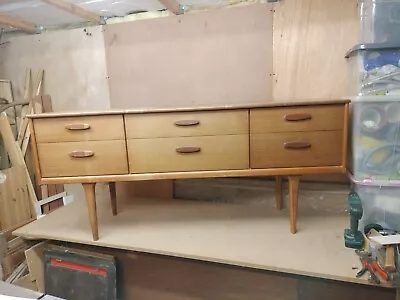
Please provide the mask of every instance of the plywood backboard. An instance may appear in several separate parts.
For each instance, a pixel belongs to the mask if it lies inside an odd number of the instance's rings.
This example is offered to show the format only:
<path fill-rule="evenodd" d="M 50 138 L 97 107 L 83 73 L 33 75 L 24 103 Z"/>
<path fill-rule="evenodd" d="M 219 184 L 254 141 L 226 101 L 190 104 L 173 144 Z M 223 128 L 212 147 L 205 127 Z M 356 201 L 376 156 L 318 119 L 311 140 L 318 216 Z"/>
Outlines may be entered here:
<path fill-rule="evenodd" d="M 223 104 L 265 103 L 269 101 L 272 94 L 271 87 L 272 55 L 272 13 L 270 4 L 257 4 L 184 15 L 116 24 L 106 26 L 104 34 L 111 103 L 112 108 L 193 106 L 215 104 Z"/>
<path fill-rule="evenodd" d="M 357 0 L 336 0 L 332 1 L 322 0 L 287 0 L 274 4 L 274 25 L 273 40 L 274 38 L 273 64 L 274 76 L 273 85 L 274 101 L 306 99 L 333 99 L 348 96 L 347 90 L 349 77 L 348 63 L 344 57 L 346 51 L 357 44 L 359 21 L 357 10 Z"/>
<path fill-rule="evenodd" d="M 3 44 L 0 48 L 0 78 L 10 79 L 13 85 L 14 101 L 23 101 L 26 68 L 30 68 L 35 72 L 39 69 L 44 69 L 43 93 L 52 96 L 53 111 L 59 112 L 64 111 L 100 110 L 109 108 L 109 96 L 102 25 L 97 27 L 82 28 L 70 30 L 48 32 L 40 35 L 32 35 L 10 38 L 10 42 Z"/>

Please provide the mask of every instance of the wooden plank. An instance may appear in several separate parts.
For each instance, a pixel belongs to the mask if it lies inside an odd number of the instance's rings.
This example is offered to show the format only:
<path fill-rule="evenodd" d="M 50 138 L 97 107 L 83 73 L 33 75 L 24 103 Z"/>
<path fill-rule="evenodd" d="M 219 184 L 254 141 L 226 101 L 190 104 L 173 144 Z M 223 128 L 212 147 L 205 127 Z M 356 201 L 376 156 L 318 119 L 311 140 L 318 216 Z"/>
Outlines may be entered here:
<path fill-rule="evenodd" d="M 73 177 L 55 177 L 45 178 L 43 177 L 39 179 L 39 184 L 54 184 L 91 183 L 128 181 L 141 180 L 179 179 L 200 178 L 238 177 L 257 176 L 282 176 L 299 175 L 322 174 L 332 173 L 345 174 L 347 169 L 341 166 L 326 166 L 322 167 L 307 167 L 285 168 L 257 169 L 235 170 L 205 171 L 194 171 L 159 173 L 136 174 L 118 175 L 79 176 Z"/>
<path fill-rule="evenodd" d="M 86 20 L 96 22 L 94 23 L 99 24 L 103 22 L 103 20 L 100 16 L 81 7 L 73 3 L 68 2 L 63 0 L 41 0 L 46 3 L 47 3 L 67 12 L 82 18 Z"/>
<path fill-rule="evenodd" d="M 348 67 L 348 63 L 344 57 L 345 52 L 358 42 L 359 14 L 358 16 L 357 0 L 338 0 L 334 1 L 318 0 L 288 0 L 277 2 L 274 6 L 273 55 L 273 101 L 285 100 L 290 102 L 301 99 L 334 98 L 348 95 L 348 85 L 350 81 Z"/>
<path fill-rule="evenodd" d="M 159 0 L 159 2 L 163 4 L 168 10 L 177 15 L 182 14 L 183 12 L 183 10 L 179 2 L 175 0 Z"/>
<path fill-rule="evenodd" d="M 36 281 L 37 287 L 39 292 L 45 292 L 44 266 L 44 250 L 48 244 L 47 242 L 42 242 L 25 251 L 25 255 L 29 270 L 30 277 L 31 281 Z"/>
<path fill-rule="evenodd" d="M 108 25 L 104 33 L 107 66 L 109 77 L 110 98 L 111 108 L 154 107 L 160 108 L 186 106 L 239 104 L 268 102 L 272 96 L 272 86 L 270 74 L 272 73 L 272 17 L 271 5 L 264 3 L 197 13 L 170 17 Z M 137 61 L 146 61 L 146 64 L 138 64 Z M 132 97 L 132 90 L 135 90 L 135 97 Z"/>
<path fill-rule="evenodd" d="M 13 16 L 11 16 L 4 14 L 0 14 L 0 24 L 8 25 L 13 27 L 17 29 L 20 29 L 28 33 L 38 33 L 38 29 L 35 24 L 28 22 Z"/>
<path fill-rule="evenodd" d="M 38 291 L 36 282 L 31 280 L 31 278 L 29 274 L 28 274 L 24 276 L 16 280 L 15 280 L 13 284 L 22 288 L 34 291 Z"/>
<path fill-rule="evenodd" d="M 6 280 L 7 283 L 12 283 L 18 279 L 25 275 L 28 268 L 26 261 L 24 261 L 18 266 Z"/>
<path fill-rule="evenodd" d="M 10 158 L 12 166 L 20 166 L 24 167 L 24 172 L 26 177 L 28 190 L 31 201 L 31 216 L 36 217 L 35 207 L 37 200 L 35 190 L 33 185 L 27 168 L 25 162 L 23 155 L 15 140 L 6 114 L 4 112 L 0 114 L 0 132 L 4 141 L 4 145 Z"/>
<path fill-rule="evenodd" d="M 12 166 L 14 167 L 2 171 L 6 177 L 6 181 L 0 185 L 0 221 L 2 230 L 6 230 L 32 218 L 31 211 L 31 207 L 29 194 L 27 186 L 27 180 L 24 167 L 22 166 Z"/>

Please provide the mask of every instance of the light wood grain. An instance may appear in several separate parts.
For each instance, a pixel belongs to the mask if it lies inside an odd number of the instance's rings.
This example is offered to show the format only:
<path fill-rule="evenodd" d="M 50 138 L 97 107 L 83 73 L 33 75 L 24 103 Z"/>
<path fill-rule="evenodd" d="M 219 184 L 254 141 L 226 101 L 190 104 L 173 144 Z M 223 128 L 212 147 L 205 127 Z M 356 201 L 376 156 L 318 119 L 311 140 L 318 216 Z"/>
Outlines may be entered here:
<path fill-rule="evenodd" d="M 29 195 L 26 180 L 24 166 L 14 166 L 8 169 L 2 170 L 2 172 L 6 177 L 6 181 L 0 184 L 0 229 L 5 230 L 13 227 L 18 224 L 31 219 L 31 215 Z"/>
<path fill-rule="evenodd" d="M 324 166 L 342 166 L 342 155 L 343 131 L 315 131 L 313 132 L 296 132 L 260 134 L 252 134 L 250 137 L 250 164 L 251 168 L 272 168 Z M 289 149 L 285 148 L 285 143 L 291 141 L 304 141 L 310 143 L 310 147 L 302 149 Z"/>
<path fill-rule="evenodd" d="M 326 130 L 337 130 L 343 128 L 344 109 L 344 105 L 327 105 L 325 106 L 312 106 L 296 108 L 290 107 L 286 108 L 254 109 L 250 109 L 250 133 L 254 134 L 274 132 L 294 132 L 303 131 Z M 288 121 L 284 118 L 298 114 L 306 114 L 310 116 L 311 119 L 295 121 Z"/>
<path fill-rule="evenodd" d="M 262 176 L 280 176 L 299 175 L 322 174 L 336 173 L 337 174 L 345 174 L 347 170 L 341 166 L 321 166 L 317 167 L 301 167 L 279 168 L 257 169 L 231 170 L 205 171 L 193 171 L 173 172 L 151 173 L 119 175 L 78 176 L 68 176 L 48 178 L 41 178 L 39 184 L 59 184 L 88 183 L 92 182 L 96 183 L 113 181 L 117 182 L 124 181 L 136 181 L 172 179 L 206 178 L 235 177 Z"/>
<path fill-rule="evenodd" d="M 350 103 L 350 100 L 345 98 L 339 98 L 337 99 L 315 99 L 311 100 L 299 99 L 291 101 L 285 100 L 278 100 L 274 102 L 255 103 L 235 104 L 220 104 L 196 105 L 196 107 L 184 105 L 180 106 L 156 107 L 132 108 L 122 109 L 92 110 L 70 111 L 46 113 L 40 114 L 31 114 L 26 117 L 36 119 L 45 118 L 68 117 L 74 117 L 107 115 L 128 114 L 140 114 L 176 112 L 218 111 L 233 110 L 238 110 L 254 108 L 263 108 L 294 107 L 299 107 L 321 105 L 345 104 Z"/>
<path fill-rule="evenodd" d="M 343 134 L 342 153 L 342 166 L 346 168 L 347 168 L 348 160 L 348 154 L 349 134 L 350 112 L 349 114 L 350 105 L 346 104 L 344 108 L 344 112 L 343 123 L 344 121 L 343 130 Z"/>
<path fill-rule="evenodd" d="M 45 292 L 45 288 L 44 267 L 44 251 L 48 244 L 47 242 L 42 242 L 25 251 L 25 255 L 28 266 L 30 279 L 36 283 L 38 291 Z"/>
<path fill-rule="evenodd" d="M 95 194 L 95 183 L 84 183 L 83 186 L 85 194 L 86 203 L 91 227 L 93 240 L 96 241 L 99 239 L 98 227 L 97 212 L 97 208 Z"/>
<path fill-rule="evenodd" d="M 359 20 L 357 0 L 337 0 L 333 1 L 319 0 L 286 0 L 277 2 L 274 6 L 273 51 L 273 97 L 274 101 L 285 100 L 289 102 L 304 99 L 316 99 L 321 98 L 332 99 L 349 95 L 347 85 L 351 84 L 349 68 L 344 57 L 345 52 L 359 42 Z"/>
<path fill-rule="evenodd" d="M 92 116 L 70 117 L 51 119 L 34 119 L 34 128 L 36 132 L 37 139 L 37 143 L 64 142 L 87 141 L 112 140 L 120 140 L 125 138 L 123 119 L 122 115 L 112 115 L 108 116 Z M 68 128 L 76 128 L 80 125 L 88 125 L 89 128 L 85 129 L 66 129 Z"/>
<path fill-rule="evenodd" d="M 176 137 L 191 136 L 214 135 L 243 134 L 248 133 L 248 110 L 236 110 L 234 111 L 192 112 L 179 112 L 131 115 L 125 115 L 126 135 L 128 139 L 138 138 L 163 137 Z M 193 125 L 179 126 L 175 124 L 184 121 L 194 123 Z"/>
<path fill-rule="evenodd" d="M 245 169 L 249 167 L 249 162 L 248 135 L 226 135 L 224 136 L 181 137 L 175 138 L 141 139 L 132 139 L 127 141 L 129 164 L 129 168 L 131 173 L 165 172 L 214 170 Z M 194 153 L 177 153 L 177 147 L 184 147 L 189 146 L 199 147 L 201 151 Z"/>
<path fill-rule="evenodd" d="M 294 235 L 297 231 L 297 224 L 298 204 L 298 197 L 299 181 L 300 177 L 298 176 L 289 176 L 289 201 L 290 223 L 290 232 Z"/>
<path fill-rule="evenodd" d="M 38 155 L 40 163 L 41 173 L 43 177 L 75 176 L 123 174 L 128 173 L 128 167 L 126 155 L 126 146 L 124 140 L 115 140 L 113 141 L 96 141 L 78 142 L 56 143 L 50 143 L 38 144 Z M 93 156 L 81 158 L 72 158 L 69 154 L 74 151 L 84 151 L 89 150 L 93 152 Z"/>

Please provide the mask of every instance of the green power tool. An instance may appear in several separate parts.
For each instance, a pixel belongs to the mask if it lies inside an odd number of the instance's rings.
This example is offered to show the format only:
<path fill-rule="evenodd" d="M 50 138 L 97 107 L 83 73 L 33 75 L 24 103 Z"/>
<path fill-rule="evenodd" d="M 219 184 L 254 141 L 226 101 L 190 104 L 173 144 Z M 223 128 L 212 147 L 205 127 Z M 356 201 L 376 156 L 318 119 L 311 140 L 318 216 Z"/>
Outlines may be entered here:
<path fill-rule="evenodd" d="M 345 245 L 347 248 L 360 249 L 363 247 L 364 239 L 362 232 L 358 230 L 359 220 L 362 218 L 363 212 L 361 200 L 359 196 L 356 191 L 350 191 L 348 198 L 348 208 L 350 216 L 350 229 L 344 229 L 344 235 Z"/>

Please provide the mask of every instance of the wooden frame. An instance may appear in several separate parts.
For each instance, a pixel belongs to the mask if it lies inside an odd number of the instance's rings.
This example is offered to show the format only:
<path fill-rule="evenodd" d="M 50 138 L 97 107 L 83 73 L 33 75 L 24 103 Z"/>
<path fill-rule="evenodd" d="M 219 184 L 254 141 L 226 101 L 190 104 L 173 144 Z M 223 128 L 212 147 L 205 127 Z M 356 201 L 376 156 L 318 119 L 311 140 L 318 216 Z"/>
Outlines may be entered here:
<path fill-rule="evenodd" d="M 89 21 L 93 21 L 97 24 L 105 23 L 102 17 L 79 6 L 72 3 L 61 0 L 41 0 L 44 2 L 50 5 L 52 5 L 60 9 L 77 16 Z"/>
<path fill-rule="evenodd" d="M 164 5 L 167 9 L 177 15 L 182 14 L 183 14 L 183 10 L 181 5 L 180 5 L 178 1 L 174 0 L 159 0 L 160 3 Z"/>
<path fill-rule="evenodd" d="M 214 177 L 224 177 L 275 176 L 277 179 L 276 200 L 277 210 L 282 208 L 282 177 L 287 176 L 289 180 L 290 224 L 290 230 L 293 234 L 297 232 L 296 224 L 297 220 L 298 192 L 299 184 L 301 175 L 321 174 L 334 173 L 346 173 L 348 134 L 348 121 L 349 100 L 340 100 L 335 102 L 329 101 L 311 103 L 303 102 L 296 105 L 292 104 L 291 106 L 303 106 L 308 104 L 316 106 L 321 103 L 327 105 L 336 104 L 343 105 L 343 112 L 336 117 L 343 117 L 342 136 L 342 147 L 333 155 L 339 155 L 337 165 L 301 167 L 291 166 L 276 168 L 251 168 L 250 160 L 247 169 L 229 170 L 195 171 L 185 171 L 181 172 L 171 171 L 160 173 L 142 173 L 138 174 L 132 173 L 114 175 L 43 177 L 41 172 L 39 160 L 35 127 L 34 123 L 32 119 L 37 118 L 65 117 L 100 116 L 105 115 L 120 114 L 124 115 L 124 120 L 126 114 L 139 114 L 151 112 L 153 113 L 158 110 L 130 110 L 125 111 L 57 114 L 47 114 L 33 115 L 29 116 L 29 124 L 32 130 L 32 147 L 36 175 L 40 184 L 71 184 L 78 183 L 82 184 L 84 188 L 93 237 L 93 240 L 99 240 L 95 193 L 95 187 L 96 183 L 105 182 L 109 183 L 111 199 L 112 214 L 117 215 L 117 209 L 115 183 L 123 181 L 136 181 L 170 179 L 207 178 Z M 211 108 L 186 109 L 179 109 L 177 111 L 196 111 L 238 109 L 240 107 L 221 107 L 223 108 L 209 107 Z M 263 105 L 262 107 L 281 107 L 286 105 L 279 104 Z M 177 109 L 164 109 L 162 112 L 176 112 Z M 241 108 L 252 109 L 260 106 L 246 106 Z M 125 141 L 127 140 L 126 133 L 126 123 L 124 123 Z M 252 135 L 249 127 L 249 137 Z M 337 119 L 334 119 L 336 124 L 338 124 Z M 297 124 L 295 128 L 299 128 Z"/>
<path fill-rule="evenodd" d="M 9 16 L 4 14 L 0 14 L 0 24 L 8 25 L 18 29 L 20 29 L 28 33 L 39 33 L 40 30 L 38 28 L 35 24 L 28 22 L 18 18 Z"/>

